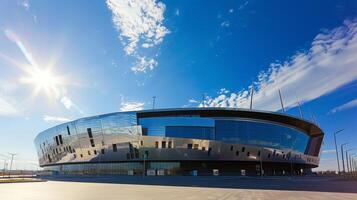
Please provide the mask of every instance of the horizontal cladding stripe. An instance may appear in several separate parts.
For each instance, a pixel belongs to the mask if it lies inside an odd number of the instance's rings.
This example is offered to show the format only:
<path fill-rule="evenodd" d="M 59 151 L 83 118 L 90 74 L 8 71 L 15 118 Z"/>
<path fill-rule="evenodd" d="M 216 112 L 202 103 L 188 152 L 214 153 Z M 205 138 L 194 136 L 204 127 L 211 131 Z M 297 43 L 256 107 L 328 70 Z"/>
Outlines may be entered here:
<path fill-rule="evenodd" d="M 93 164 L 112 163 L 128 163 L 143 162 L 143 160 L 126 160 L 124 161 L 111 161 L 91 162 L 73 162 L 59 163 L 40 165 L 40 167 L 60 166 L 63 165 L 72 165 L 89 164 Z M 213 160 L 161 160 L 157 159 L 159 160 L 145 160 L 145 162 L 191 162 L 221 162 L 240 163 L 248 163 L 246 164 L 253 163 L 259 163 L 259 161 L 242 161 L 222 160 L 217 161 Z M 291 162 L 290 161 L 284 162 L 268 161 L 264 161 L 264 163 L 275 164 L 277 165 L 282 164 L 291 164 Z M 315 165 L 307 163 L 295 163 L 293 162 L 294 165 L 309 166 L 318 166 L 316 165 Z"/>

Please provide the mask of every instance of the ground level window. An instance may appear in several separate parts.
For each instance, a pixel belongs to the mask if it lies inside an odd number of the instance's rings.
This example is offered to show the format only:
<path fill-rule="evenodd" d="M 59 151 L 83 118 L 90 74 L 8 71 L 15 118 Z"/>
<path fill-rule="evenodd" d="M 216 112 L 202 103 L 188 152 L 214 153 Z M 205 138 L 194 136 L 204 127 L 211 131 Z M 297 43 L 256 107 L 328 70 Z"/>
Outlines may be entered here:
<path fill-rule="evenodd" d="M 194 149 L 197 150 L 198 150 L 199 146 L 199 144 L 194 144 Z"/>
<path fill-rule="evenodd" d="M 166 141 L 162 141 L 161 148 L 166 148 Z"/>
<path fill-rule="evenodd" d="M 113 150 L 113 152 L 117 152 L 117 144 L 112 144 Z"/>
<path fill-rule="evenodd" d="M 192 149 L 193 145 L 191 144 L 187 144 L 187 149 Z"/>
<path fill-rule="evenodd" d="M 105 150 L 103 149 L 101 149 L 101 154 L 105 154 Z"/>

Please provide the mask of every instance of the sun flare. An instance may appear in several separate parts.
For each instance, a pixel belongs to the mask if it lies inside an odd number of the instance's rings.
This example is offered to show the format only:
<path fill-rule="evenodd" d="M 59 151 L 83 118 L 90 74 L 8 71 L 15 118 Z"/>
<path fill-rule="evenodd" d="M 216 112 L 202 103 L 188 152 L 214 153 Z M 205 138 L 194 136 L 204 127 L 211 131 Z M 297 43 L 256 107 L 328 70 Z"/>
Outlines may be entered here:
<path fill-rule="evenodd" d="M 60 89 L 63 84 L 63 83 L 58 76 L 54 75 L 52 71 L 49 69 L 40 69 L 36 67 L 34 67 L 30 69 L 32 70 L 27 70 L 27 76 L 21 78 L 20 81 L 21 83 L 26 84 L 33 85 L 34 87 L 34 95 L 39 93 L 40 92 L 45 92 L 48 96 L 53 97 L 57 97 L 60 93 Z"/>

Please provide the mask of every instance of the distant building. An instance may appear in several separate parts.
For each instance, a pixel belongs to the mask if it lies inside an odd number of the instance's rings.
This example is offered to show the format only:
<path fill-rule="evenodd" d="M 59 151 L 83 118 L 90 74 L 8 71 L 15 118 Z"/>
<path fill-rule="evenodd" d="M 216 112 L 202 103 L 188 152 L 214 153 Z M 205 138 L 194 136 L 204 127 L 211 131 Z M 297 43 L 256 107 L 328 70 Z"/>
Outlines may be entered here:
<path fill-rule="evenodd" d="M 66 174 L 126 174 L 131 175 L 142 174 L 144 170 L 147 175 L 178 175 L 182 174 L 205 175 L 260 175 L 262 166 L 264 174 L 270 175 L 299 174 L 309 171 L 319 165 L 319 153 L 324 133 L 315 123 L 284 114 L 252 110 L 220 108 L 189 108 L 187 109 L 163 109 L 128 112 L 120 112 L 83 118 L 56 126 L 40 133 L 35 140 L 40 166 L 55 173 Z"/>

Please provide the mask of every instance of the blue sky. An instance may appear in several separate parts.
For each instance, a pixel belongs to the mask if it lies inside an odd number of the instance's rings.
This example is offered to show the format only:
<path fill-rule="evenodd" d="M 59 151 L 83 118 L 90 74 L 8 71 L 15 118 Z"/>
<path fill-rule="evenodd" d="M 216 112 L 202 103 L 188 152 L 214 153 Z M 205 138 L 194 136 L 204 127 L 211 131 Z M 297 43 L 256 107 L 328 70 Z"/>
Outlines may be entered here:
<path fill-rule="evenodd" d="M 249 104 L 249 90 L 254 87 L 254 108 L 281 112 L 278 91 L 280 87 L 288 114 L 298 116 L 297 102 L 301 101 L 304 118 L 312 120 L 313 116 L 326 133 L 321 156 L 321 169 L 334 169 L 336 164 L 332 132 L 342 128 L 346 129 L 338 135 L 338 143 L 349 142 L 348 148 L 357 148 L 357 131 L 356 127 L 357 109 L 357 2 L 352 0 L 330 1 L 210 1 L 119 0 L 99 1 L 61 1 L 54 4 L 39 0 L 5 0 L 0 3 L 0 134 L 0 158 L 6 159 L 9 151 L 18 153 L 15 168 L 34 168 L 37 160 L 33 140 L 38 132 L 65 121 L 81 117 L 123 110 L 152 108 L 152 96 L 156 96 L 157 108 L 210 106 L 247 108 Z"/>

